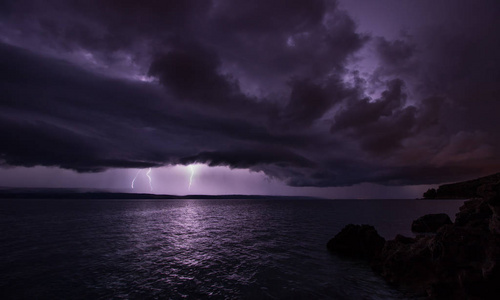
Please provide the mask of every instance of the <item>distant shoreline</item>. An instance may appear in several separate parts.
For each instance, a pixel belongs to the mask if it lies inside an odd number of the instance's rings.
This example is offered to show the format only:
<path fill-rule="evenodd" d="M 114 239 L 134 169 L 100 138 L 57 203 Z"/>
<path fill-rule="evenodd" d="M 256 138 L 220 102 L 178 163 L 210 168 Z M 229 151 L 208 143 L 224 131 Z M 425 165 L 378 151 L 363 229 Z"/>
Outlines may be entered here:
<path fill-rule="evenodd" d="M 431 201 L 440 200 L 468 200 L 477 198 L 475 197 L 453 197 L 455 198 L 449 197 L 444 197 L 442 198 L 417 198 L 414 200 L 423 200 L 431 202 Z"/>
<path fill-rule="evenodd" d="M 324 198 L 305 196 L 286 196 L 264 195 L 185 195 L 164 195 L 141 193 L 126 193 L 104 192 L 22 192 L 5 190 L 0 192 L 0 199 L 293 199 L 326 199 Z"/>

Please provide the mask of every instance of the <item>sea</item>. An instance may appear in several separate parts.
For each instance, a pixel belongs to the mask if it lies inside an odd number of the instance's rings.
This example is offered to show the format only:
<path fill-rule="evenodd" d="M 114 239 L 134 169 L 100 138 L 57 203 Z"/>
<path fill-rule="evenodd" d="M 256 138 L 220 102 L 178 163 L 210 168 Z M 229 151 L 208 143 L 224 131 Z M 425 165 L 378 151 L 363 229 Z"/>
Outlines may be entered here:
<path fill-rule="evenodd" d="M 393 239 L 397 233 L 413 237 L 410 227 L 413 220 L 427 213 L 446 213 L 453 219 L 464 200 L 334 200 L 312 199 L 260 199 L 256 200 L 230 199 L 106 200 L 92 199 L 0 199 L 0 299 L 413 299 L 409 292 L 389 285 L 376 275 L 365 262 L 339 257 L 327 252 L 326 243 L 347 224 L 372 224 L 385 239 Z"/>

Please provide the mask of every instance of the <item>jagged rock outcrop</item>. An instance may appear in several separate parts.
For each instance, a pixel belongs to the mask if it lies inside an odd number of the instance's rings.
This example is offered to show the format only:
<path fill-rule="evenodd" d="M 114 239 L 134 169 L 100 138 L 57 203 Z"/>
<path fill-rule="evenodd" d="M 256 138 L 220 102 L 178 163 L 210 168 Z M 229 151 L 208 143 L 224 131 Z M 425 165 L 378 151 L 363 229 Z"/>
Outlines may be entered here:
<path fill-rule="evenodd" d="M 338 234 L 327 243 L 327 248 L 331 251 L 346 256 L 371 260 L 372 259 L 379 254 L 385 243 L 385 239 L 379 235 L 373 226 L 367 225 L 359 225 L 349 224 L 342 229 Z"/>
<path fill-rule="evenodd" d="M 437 214 L 431 214 L 425 215 L 412 222 L 411 231 L 418 233 L 434 233 L 440 228 L 445 225 L 453 224 L 450 218 L 447 214 L 441 213 Z"/>
<path fill-rule="evenodd" d="M 399 235 L 394 239 L 386 242 L 378 254 L 369 260 L 374 270 L 392 284 L 409 288 L 418 294 L 422 294 L 434 299 L 497 299 L 500 294 L 500 181 L 496 183 L 480 187 L 477 192 L 482 198 L 473 199 L 465 202 L 457 214 L 455 223 L 442 225 L 432 235 L 418 235 L 415 239 Z M 349 240 L 351 245 L 364 245 L 364 243 Z M 328 248 L 335 252 L 334 248 Z"/>

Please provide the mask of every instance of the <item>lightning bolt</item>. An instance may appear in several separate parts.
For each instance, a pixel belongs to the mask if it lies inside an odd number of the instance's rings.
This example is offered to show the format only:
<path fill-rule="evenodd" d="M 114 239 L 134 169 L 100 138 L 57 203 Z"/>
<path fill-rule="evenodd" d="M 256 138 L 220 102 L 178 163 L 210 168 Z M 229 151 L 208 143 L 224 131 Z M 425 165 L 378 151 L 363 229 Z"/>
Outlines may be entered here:
<path fill-rule="evenodd" d="M 152 183 L 152 179 L 150 175 L 152 169 L 150 168 L 149 168 L 147 173 L 146 174 L 147 178 L 148 176 L 150 188 L 151 192 L 153 190 Z"/>
<path fill-rule="evenodd" d="M 192 181 L 194 174 L 195 171 L 193 165 L 189 165 L 190 172 L 191 172 L 190 176 L 189 181 L 188 189 L 190 189 L 192 184 Z"/>
<path fill-rule="evenodd" d="M 133 180 L 132 179 L 131 188 L 134 189 L 134 183 L 139 174 L 142 170 L 139 170 L 136 174 Z"/>
<path fill-rule="evenodd" d="M 152 179 L 150 175 L 150 174 L 152 170 L 153 169 L 149 168 L 146 174 L 147 178 L 148 177 L 150 189 L 151 191 L 153 190 L 152 183 Z M 138 176 L 143 170 L 139 170 L 136 174 L 131 183 L 131 188 L 134 189 L 134 185 L 135 181 L 136 180 Z"/>

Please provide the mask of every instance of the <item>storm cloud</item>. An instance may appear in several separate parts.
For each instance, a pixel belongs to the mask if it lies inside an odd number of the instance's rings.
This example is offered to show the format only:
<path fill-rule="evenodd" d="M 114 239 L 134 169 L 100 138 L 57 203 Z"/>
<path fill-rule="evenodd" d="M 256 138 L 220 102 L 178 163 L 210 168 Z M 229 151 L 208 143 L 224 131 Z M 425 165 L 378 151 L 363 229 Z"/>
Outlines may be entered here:
<path fill-rule="evenodd" d="M 294 186 L 344 186 L 367 182 L 390 185 L 400 185 L 444 182 L 495 172 L 500 168 L 498 118 L 500 110 L 500 37 L 491 30 L 491 22 L 498 25 L 499 4 L 492 2 L 460 7 L 443 18 L 451 24 L 468 9 L 481 13 L 483 17 L 459 26 L 460 32 L 435 23 L 394 39 L 361 32 L 353 18 L 334 1 L 57 1 L 4 1 L 0 21 L 0 162 L 5 166 L 54 166 L 82 172 L 97 172 L 112 168 L 138 168 L 197 163 L 261 171 Z M 369 74 L 361 68 L 366 51 L 372 51 L 370 64 L 376 66 Z"/>

